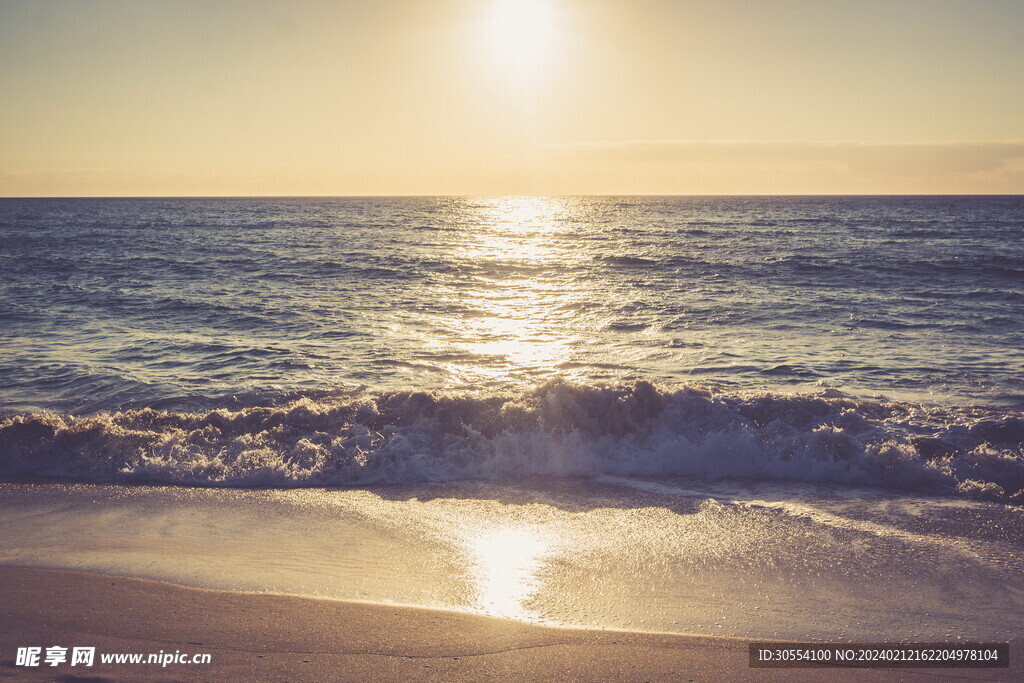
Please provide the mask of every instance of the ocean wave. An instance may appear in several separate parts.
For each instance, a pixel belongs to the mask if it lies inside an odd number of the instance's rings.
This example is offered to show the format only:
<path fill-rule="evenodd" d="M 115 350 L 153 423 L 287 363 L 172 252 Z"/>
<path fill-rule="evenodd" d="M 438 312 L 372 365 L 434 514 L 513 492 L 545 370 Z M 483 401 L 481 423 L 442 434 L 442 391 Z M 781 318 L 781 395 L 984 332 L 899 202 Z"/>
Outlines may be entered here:
<path fill-rule="evenodd" d="M 399 391 L 320 392 L 282 396 L 255 394 L 237 399 L 232 406 L 193 412 L 162 411 L 150 408 L 86 415 L 35 413 L 15 415 L 0 421 L 0 475 L 7 479 L 60 478 L 91 482 L 125 482 L 225 487 L 321 487 L 540 476 L 640 475 L 793 480 L 840 485 L 881 487 L 1024 504 L 1024 422 L 1020 414 L 976 408 L 928 408 L 911 404 L 858 401 L 842 395 L 721 394 L 709 387 L 660 388 L 646 382 L 615 386 L 584 386 L 557 381 L 527 391 L 486 395 Z"/>

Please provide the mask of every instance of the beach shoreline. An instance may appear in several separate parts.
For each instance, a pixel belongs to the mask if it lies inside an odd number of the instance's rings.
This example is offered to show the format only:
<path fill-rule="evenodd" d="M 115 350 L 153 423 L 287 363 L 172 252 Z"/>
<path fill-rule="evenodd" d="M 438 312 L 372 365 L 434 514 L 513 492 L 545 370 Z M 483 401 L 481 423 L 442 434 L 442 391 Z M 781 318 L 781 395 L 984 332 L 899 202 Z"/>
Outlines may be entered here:
<path fill-rule="evenodd" d="M 748 665 L 748 641 L 741 639 L 547 627 L 465 613 L 270 594 L 197 589 L 150 580 L 64 570 L 0 567 L 0 581 L 3 585 L 0 672 L 1 679 L 118 680 L 339 680 L 376 678 L 424 680 L 553 679 L 598 680 L 914 680 L 950 676 L 978 680 L 1013 680 L 1022 673 L 1020 647 L 1011 647 L 1011 669 L 854 669 L 751 669 Z M 54 647 L 97 647 L 95 666 L 17 666 L 14 659 L 18 646 Z M 173 653 L 210 654 L 209 664 L 102 664 L 98 653 Z"/>

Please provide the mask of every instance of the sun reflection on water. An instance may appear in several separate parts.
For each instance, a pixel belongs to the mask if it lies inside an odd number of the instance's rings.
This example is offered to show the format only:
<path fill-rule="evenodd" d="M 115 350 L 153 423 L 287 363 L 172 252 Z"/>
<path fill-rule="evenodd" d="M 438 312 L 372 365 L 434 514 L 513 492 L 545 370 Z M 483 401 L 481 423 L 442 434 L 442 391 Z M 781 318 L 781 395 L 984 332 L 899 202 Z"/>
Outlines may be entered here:
<path fill-rule="evenodd" d="M 557 374 L 559 364 L 570 361 L 579 338 L 565 317 L 580 297 L 579 289 L 563 277 L 552 274 L 565 272 L 565 264 L 575 256 L 566 250 L 565 242 L 555 237 L 564 229 L 563 214 L 571 209 L 566 200 L 546 197 L 502 197 L 475 202 L 466 220 L 474 228 L 455 256 L 459 261 L 479 267 L 476 287 L 463 292 L 462 304 L 477 314 L 459 316 L 450 322 L 459 348 L 477 358 L 471 374 L 482 381 L 506 381 L 511 375 L 528 376 Z M 454 374 L 463 375 L 466 368 L 452 368 Z"/>
<path fill-rule="evenodd" d="M 489 615 L 524 620 L 533 620 L 538 617 L 528 606 L 530 598 L 538 590 L 540 581 L 538 575 L 545 557 L 550 551 L 550 543 L 538 530 L 529 525 L 505 525 L 482 528 L 467 539 L 467 549 L 470 559 L 471 578 L 477 589 L 476 608 Z"/>

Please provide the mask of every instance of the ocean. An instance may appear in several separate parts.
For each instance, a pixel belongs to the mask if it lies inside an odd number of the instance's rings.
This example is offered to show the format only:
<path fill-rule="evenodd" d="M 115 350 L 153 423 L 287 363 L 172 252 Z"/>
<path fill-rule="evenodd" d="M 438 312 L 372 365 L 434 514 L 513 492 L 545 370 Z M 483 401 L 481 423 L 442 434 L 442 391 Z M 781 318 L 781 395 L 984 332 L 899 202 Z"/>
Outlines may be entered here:
<path fill-rule="evenodd" d="M 0 199 L 0 499 L 0 563 L 90 569 L 220 588 L 275 591 L 476 611 L 548 623 L 753 637 L 1020 637 L 1024 607 L 1024 197 L 657 197 Z"/>

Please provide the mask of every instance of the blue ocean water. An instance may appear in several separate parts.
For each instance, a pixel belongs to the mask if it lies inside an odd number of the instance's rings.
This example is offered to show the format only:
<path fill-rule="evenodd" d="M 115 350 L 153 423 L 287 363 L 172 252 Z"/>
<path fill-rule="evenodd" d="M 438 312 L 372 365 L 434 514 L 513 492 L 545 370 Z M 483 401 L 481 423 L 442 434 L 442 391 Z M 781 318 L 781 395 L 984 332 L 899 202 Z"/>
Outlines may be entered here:
<path fill-rule="evenodd" d="M 747 476 L 889 486 L 1016 501 L 1024 484 L 1024 197 L 658 197 L 0 199 L 0 470 L 3 474 L 218 485 L 367 483 L 535 474 L 610 474 Z"/>

